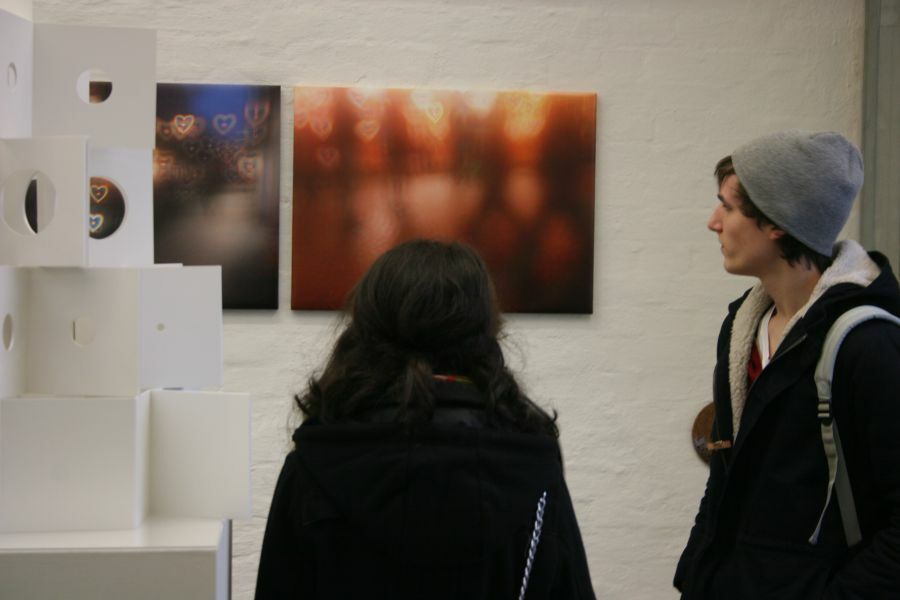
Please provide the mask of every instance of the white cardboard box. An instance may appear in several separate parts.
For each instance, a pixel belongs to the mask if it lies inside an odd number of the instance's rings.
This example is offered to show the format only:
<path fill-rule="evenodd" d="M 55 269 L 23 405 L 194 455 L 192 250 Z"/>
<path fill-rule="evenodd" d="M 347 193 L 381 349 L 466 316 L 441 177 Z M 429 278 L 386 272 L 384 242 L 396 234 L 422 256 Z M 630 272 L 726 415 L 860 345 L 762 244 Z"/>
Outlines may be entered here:
<path fill-rule="evenodd" d="M 25 300 L 26 274 L 24 270 L 11 267 L 0 267 L 0 398 L 18 395 L 24 388 L 24 369 L 27 338 L 24 334 L 26 309 Z"/>
<path fill-rule="evenodd" d="M 9 306 L 15 306 L 16 339 L 23 344 L 24 355 L 0 351 L 0 373 L 20 369 L 21 376 L 12 376 L 0 386 L 0 391 L 7 397 L 29 394 L 56 395 L 133 397 L 142 391 L 157 388 L 182 388 L 197 389 L 222 386 L 222 323 L 220 267 L 157 266 L 148 268 L 22 269 L 24 276 L 12 276 L 10 271 L 0 278 L 0 298 L 19 298 L 17 305 L 8 299 Z"/>
<path fill-rule="evenodd" d="M 31 0 L 0 0 L 0 9 L 11 13 L 24 19 L 31 21 L 33 18 L 33 9 Z"/>
<path fill-rule="evenodd" d="M 251 484 L 250 397 L 244 394 L 152 390 L 131 398 L 51 397 L 29 396 L 0 400 L 0 532 L 40 532 L 127 529 L 137 527 L 147 513 L 154 517 L 249 518 L 251 514 Z"/>
<path fill-rule="evenodd" d="M 90 178 L 99 177 L 108 180 L 118 187 L 124 199 L 125 210 L 124 220 L 116 231 L 102 239 L 89 238 L 89 265 L 99 267 L 132 267 L 149 266 L 154 265 L 152 149 L 94 148 L 89 149 L 88 170 Z M 111 196 L 108 191 L 92 184 L 90 193 L 93 197 L 96 191 Z"/>
<path fill-rule="evenodd" d="M 120 148 L 89 148 L 84 137 L 0 139 L 0 264 L 15 266 L 67 266 L 136 267 L 150 266 L 154 264 L 153 236 L 152 150 Z M 105 192 L 106 202 L 112 202 L 114 194 L 109 192 L 106 185 L 88 185 L 92 177 L 102 177 L 117 187 L 122 194 L 125 212 L 121 225 L 110 236 L 100 239 L 90 237 L 89 200 L 94 192 Z M 39 173 L 47 179 L 38 179 L 38 206 L 37 233 L 26 221 L 26 195 L 28 186 Z"/>
<path fill-rule="evenodd" d="M 251 518 L 251 404 L 249 395 L 245 394 L 152 390 L 150 407 L 149 512 L 155 516 L 227 518 Z"/>
<path fill-rule="evenodd" d="M 0 138 L 10 138 L 29 137 L 32 133 L 33 46 L 33 24 L 29 19 L 15 13 L 15 7 L 7 7 L 5 2 L 0 4 Z"/>
<path fill-rule="evenodd" d="M 0 532 L 30 532 L 136 528 L 146 515 L 147 497 L 146 480 L 148 452 L 149 392 L 132 398 L 72 398 L 26 397 L 0 400 Z"/>
<path fill-rule="evenodd" d="M 223 381 L 222 308 L 221 266 L 181 266 L 169 265 L 140 270 L 140 314 L 138 338 L 140 343 L 140 379 L 142 389 L 155 388 L 180 388 L 197 389 L 221 386 Z"/>
<path fill-rule="evenodd" d="M 87 262 L 88 243 L 87 138 L 79 136 L 0 140 L 0 265 L 23 266 L 85 266 Z M 34 232 L 26 222 L 26 192 L 32 180 L 38 181 L 38 231 Z"/>
<path fill-rule="evenodd" d="M 155 146 L 156 86 L 156 31 L 144 29 L 52 25 L 34 24 L 34 59 L 33 126 L 34 135 L 90 135 L 92 146 L 138 148 L 150 150 Z M 112 84 L 112 94 L 102 103 L 86 103 L 78 94 L 87 92 L 88 80 L 84 75 L 98 69 L 107 75 Z"/>

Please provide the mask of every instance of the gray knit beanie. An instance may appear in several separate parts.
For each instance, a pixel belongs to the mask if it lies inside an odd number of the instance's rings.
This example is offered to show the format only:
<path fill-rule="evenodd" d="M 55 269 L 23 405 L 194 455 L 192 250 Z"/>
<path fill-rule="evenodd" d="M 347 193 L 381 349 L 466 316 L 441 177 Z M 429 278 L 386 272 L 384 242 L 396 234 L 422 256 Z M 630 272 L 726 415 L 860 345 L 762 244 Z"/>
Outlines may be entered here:
<path fill-rule="evenodd" d="M 732 157 L 735 172 L 754 205 L 777 226 L 816 252 L 830 257 L 838 234 L 848 218 L 852 204 L 863 182 L 863 165 L 860 151 L 843 136 L 835 132 L 817 133 L 792 130 L 766 136 L 747 143 L 734 151 Z"/>

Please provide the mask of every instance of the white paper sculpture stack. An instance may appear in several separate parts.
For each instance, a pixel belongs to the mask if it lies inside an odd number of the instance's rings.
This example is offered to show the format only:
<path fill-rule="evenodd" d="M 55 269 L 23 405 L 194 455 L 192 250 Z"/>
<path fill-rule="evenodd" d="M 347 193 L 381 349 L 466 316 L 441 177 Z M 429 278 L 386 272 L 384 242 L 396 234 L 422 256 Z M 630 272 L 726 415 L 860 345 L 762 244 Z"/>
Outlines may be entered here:
<path fill-rule="evenodd" d="M 188 390 L 222 386 L 222 321 L 220 268 L 152 264 L 152 152 L 155 136 L 155 31 L 32 24 L 28 1 L 0 0 L 0 598 L 224 598 L 228 596 L 230 518 L 250 517 L 250 401 L 248 395 Z M 125 202 L 125 217 L 117 231 L 102 239 L 91 238 L 89 209 L 93 176 L 115 182 Z M 86 102 L 90 78 L 99 68 L 108 76 L 113 89 L 103 103 Z"/>

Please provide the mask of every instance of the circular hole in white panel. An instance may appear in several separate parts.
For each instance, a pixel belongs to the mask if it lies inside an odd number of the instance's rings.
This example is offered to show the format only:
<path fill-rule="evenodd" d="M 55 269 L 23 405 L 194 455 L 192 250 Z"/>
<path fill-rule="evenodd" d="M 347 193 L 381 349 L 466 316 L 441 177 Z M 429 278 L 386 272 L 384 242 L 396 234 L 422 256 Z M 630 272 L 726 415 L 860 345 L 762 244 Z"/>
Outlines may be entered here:
<path fill-rule="evenodd" d="M 164 332 L 166 328 L 165 324 L 163 323 L 158 323 L 156 326 L 157 331 L 160 332 Z"/>
<path fill-rule="evenodd" d="M 95 337 L 96 329 L 93 320 L 87 317 L 78 317 L 73 323 L 73 339 L 75 343 L 81 346 L 86 346 L 92 343 Z"/>
<path fill-rule="evenodd" d="M 107 74 L 100 69 L 93 68 L 85 71 L 79 76 L 76 85 L 76 90 L 80 99 L 86 103 L 90 104 L 103 103 L 111 96 L 113 89 L 113 83 Z"/>
<path fill-rule="evenodd" d="M 7 350 L 11 350 L 13 343 L 13 320 L 11 315 L 7 314 L 3 319 L 2 328 L 2 341 L 3 347 Z"/>
<path fill-rule="evenodd" d="M 55 189 L 49 178 L 41 172 L 25 171 L 18 171 L 9 176 L 0 190 L 0 213 L 8 226 L 16 232 L 23 235 L 33 235 L 44 231 L 51 223 L 55 215 L 56 203 Z"/>
<path fill-rule="evenodd" d="M 7 73 L 7 83 L 10 88 L 14 88 L 17 84 L 18 75 L 16 65 L 12 62 L 8 64 Z"/>
<path fill-rule="evenodd" d="M 126 203 L 124 195 L 119 186 L 110 179 L 102 177 L 90 177 L 90 209 L 89 219 L 90 237 L 96 239 L 104 239 L 116 232 L 120 227 L 125 217 L 126 209 Z"/>

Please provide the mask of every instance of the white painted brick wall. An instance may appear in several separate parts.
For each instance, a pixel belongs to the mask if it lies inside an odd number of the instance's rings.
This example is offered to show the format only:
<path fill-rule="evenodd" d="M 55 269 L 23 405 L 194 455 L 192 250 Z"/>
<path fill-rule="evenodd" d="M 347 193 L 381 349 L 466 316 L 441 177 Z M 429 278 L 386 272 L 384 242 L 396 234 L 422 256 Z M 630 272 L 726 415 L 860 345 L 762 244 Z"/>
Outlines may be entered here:
<path fill-rule="evenodd" d="M 599 93 L 595 292 L 595 315 L 579 317 L 510 316 L 510 360 L 535 398 L 559 410 L 567 470 L 598 596 L 611 599 L 675 598 L 669 583 L 703 487 L 706 469 L 694 455 L 688 436 L 695 413 L 709 400 L 714 341 L 726 304 L 750 282 L 724 275 L 717 243 L 704 227 L 716 195 L 711 172 L 716 160 L 753 136 L 783 128 L 834 129 L 860 140 L 864 0 L 483 0 L 228 1 L 35 0 L 36 21 L 158 28 L 158 76 L 161 81 L 283 83 L 283 113 L 280 311 L 225 314 L 225 390 L 254 394 L 254 518 L 234 525 L 234 596 L 241 600 L 252 598 L 261 537 L 274 481 L 287 446 L 291 396 L 322 361 L 334 332 L 333 315 L 290 312 L 291 84 L 316 84 L 594 91 Z"/>

